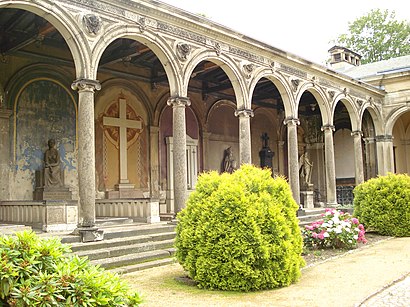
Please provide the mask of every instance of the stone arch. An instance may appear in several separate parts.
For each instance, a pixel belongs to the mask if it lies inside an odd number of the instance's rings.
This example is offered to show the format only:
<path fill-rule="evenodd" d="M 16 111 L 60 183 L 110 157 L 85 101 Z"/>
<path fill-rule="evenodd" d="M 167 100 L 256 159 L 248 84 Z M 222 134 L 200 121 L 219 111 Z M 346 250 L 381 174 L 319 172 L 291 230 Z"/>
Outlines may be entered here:
<path fill-rule="evenodd" d="M 380 135 L 384 133 L 384 127 L 383 129 L 384 124 L 382 122 L 382 117 L 380 111 L 369 103 L 365 103 L 362 107 L 359 114 L 360 121 L 360 125 L 359 129 L 362 129 L 362 124 L 364 112 L 367 110 L 371 116 L 373 123 L 375 127 L 375 131 L 376 135 Z"/>
<path fill-rule="evenodd" d="M 90 62 L 87 61 L 90 58 L 88 50 L 88 43 L 83 33 L 83 30 L 79 28 L 77 21 L 73 19 L 73 16 L 68 13 L 66 9 L 59 6 L 57 2 L 50 6 L 49 1 L 21 1 L 17 2 L 10 0 L 0 2 L 0 9 L 9 8 L 15 8 L 31 12 L 49 21 L 58 31 L 62 35 L 70 50 L 73 58 L 76 75 L 77 78 L 90 78 Z"/>
<path fill-rule="evenodd" d="M 351 97 L 347 96 L 342 93 L 338 94 L 334 98 L 332 105 L 331 113 L 332 117 L 332 123 L 334 120 L 334 113 L 336 109 L 336 107 L 341 101 L 346 108 L 348 112 L 351 124 L 352 130 L 352 131 L 356 131 L 360 129 L 360 119 L 355 104 L 351 98 Z"/>
<path fill-rule="evenodd" d="M 183 91 L 183 95 L 187 95 L 188 84 L 192 74 L 196 66 L 202 61 L 209 61 L 214 63 L 218 65 L 226 74 L 231 82 L 232 86 L 234 90 L 237 102 L 237 109 L 250 109 L 250 105 L 246 105 L 247 101 L 247 94 L 246 87 L 244 84 L 244 79 L 239 70 L 234 60 L 223 54 L 219 56 L 215 56 L 215 51 L 205 50 L 197 54 L 188 62 L 184 70 L 183 77 L 184 78 L 183 82 L 184 86 Z M 245 105 L 239 105 L 242 101 Z"/>
<path fill-rule="evenodd" d="M 175 55 L 169 44 L 161 37 L 149 30 L 144 30 L 142 33 L 138 26 L 124 26 L 123 24 L 119 24 L 106 31 L 105 35 L 97 42 L 93 50 L 93 60 L 92 67 L 94 67 L 93 78 L 96 78 L 99 63 L 103 53 L 112 42 L 119 38 L 126 38 L 138 41 L 149 47 L 159 59 L 167 75 L 170 88 L 170 96 L 181 96 L 182 81 L 180 76 L 177 72 L 179 69 L 176 64 L 177 63 Z"/>
<path fill-rule="evenodd" d="M 317 86 L 310 82 L 303 84 L 297 93 L 295 101 L 295 113 L 298 110 L 300 101 L 302 96 L 305 91 L 309 91 L 315 98 L 318 103 L 319 108 L 321 113 L 322 121 L 322 125 L 329 124 L 333 124 L 333 120 L 331 114 L 330 103 L 326 96 L 326 95 L 322 88 Z M 299 116 L 294 116 L 297 117 Z"/>
<path fill-rule="evenodd" d="M 385 128 L 384 133 L 387 135 L 392 135 L 393 129 L 394 126 L 400 116 L 410 111 L 410 108 L 407 106 L 402 106 L 393 111 L 386 117 Z"/>
<path fill-rule="evenodd" d="M 251 100 L 256 86 L 260 79 L 265 78 L 271 81 L 275 86 L 278 90 L 283 102 L 285 110 L 285 117 L 295 117 L 296 111 L 295 113 L 295 108 L 294 97 L 290 88 L 286 80 L 281 74 L 277 73 L 272 73 L 272 70 L 264 69 L 256 73 L 249 87 L 249 96 Z"/>

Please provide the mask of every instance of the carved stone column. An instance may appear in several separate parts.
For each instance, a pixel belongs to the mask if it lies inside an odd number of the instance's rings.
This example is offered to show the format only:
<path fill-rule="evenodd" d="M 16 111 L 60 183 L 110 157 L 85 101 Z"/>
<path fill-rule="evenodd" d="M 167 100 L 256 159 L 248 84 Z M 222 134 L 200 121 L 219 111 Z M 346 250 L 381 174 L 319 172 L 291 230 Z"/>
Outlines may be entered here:
<path fill-rule="evenodd" d="M 9 199 L 9 173 L 10 151 L 10 129 L 9 127 L 10 117 L 13 111 L 5 109 L 0 109 L 0 200 L 4 200 Z"/>
<path fill-rule="evenodd" d="M 150 166 L 151 172 L 150 176 L 151 188 L 151 198 L 159 199 L 160 195 L 159 176 L 159 155 L 158 157 L 159 151 L 159 127 L 154 126 L 150 126 Z"/>
<path fill-rule="evenodd" d="M 352 135 L 354 138 L 354 143 L 355 163 L 355 181 L 356 185 L 358 185 L 364 181 L 363 157 L 362 144 L 362 132 L 360 131 L 354 131 L 353 130 Z"/>
<path fill-rule="evenodd" d="M 279 174 L 284 175 L 285 175 L 285 157 L 284 146 L 285 142 L 283 141 L 279 141 L 277 142 L 278 148 L 278 170 Z"/>
<path fill-rule="evenodd" d="M 173 156 L 174 178 L 174 195 L 175 213 L 178 213 L 185 206 L 187 195 L 187 171 L 186 148 L 186 117 L 185 115 L 186 107 L 191 105 L 188 97 L 170 97 L 167 103 L 173 110 Z"/>
<path fill-rule="evenodd" d="M 335 162 L 334 157 L 333 131 L 335 130 L 335 127 L 331 125 L 326 125 L 321 128 L 324 132 L 325 150 L 325 164 L 326 182 L 327 206 L 333 206 L 337 205 L 336 188 Z"/>
<path fill-rule="evenodd" d="M 209 154 L 209 140 L 211 133 L 207 132 L 203 132 L 203 137 L 202 135 L 203 143 L 202 149 L 203 165 L 203 169 L 204 171 L 209 169 L 209 162 L 208 158 Z"/>
<path fill-rule="evenodd" d="M 249 109 L 244 109 L 235 111 L 235 116 L 239 117 L 239 158 L 240 156 L 239 166 L 245 163 L 248 164 L 252 163 L 251 156 L 251 137 L 250 122 L 250 118 L 254 116 L 253 110 Z"/>
<path fill-rule="evenodd" d="M 375 138 L 364 138 L 365 154 L 365 180 L 376 177 L 377 173 L 377 161 L 376 153 Z"/>
<path fill-rule="evenodd" d="M 299 173 L 298 150 L 297 127 L 300 123 L 297 118 L 285 118 L 284 123 L 287 127 L 288 149 L 288 172 L 289 182 L 292 192 L 294 198 L 298 205 L 300 204 L 300 190 Z"/>
<path fill-rule="evenodd" d="M 94 108 L 94 91 L 101 88 L 100 84 L 97 80 L 83 79 L 78 79 L 72 83 L 73 90 L 78 90 L 79 99 L 78 104 L 78 164 L 79 196 L 79 227 L 84 228 L 95 226 L 95 153 Z"/>
<path fill-rule="evenodd" d="M 378 175 L 383 175 L 381 176 L 387 175 L 388 172 L 394 172 L 394 165 L 393 142 L 393 137 L 390 135 L 380 135 L 375 137 L 376 143 L 377 159 L 378 171 Z"/>

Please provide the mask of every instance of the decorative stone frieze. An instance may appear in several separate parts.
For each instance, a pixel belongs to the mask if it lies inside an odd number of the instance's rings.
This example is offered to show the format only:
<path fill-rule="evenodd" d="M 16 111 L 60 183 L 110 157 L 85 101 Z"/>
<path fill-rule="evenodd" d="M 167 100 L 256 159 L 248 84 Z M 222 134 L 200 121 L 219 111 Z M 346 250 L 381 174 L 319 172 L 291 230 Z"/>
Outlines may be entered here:
<path fill-rule="evenodd" d="M 84 27 L 87 31 L 89 34 L 98 35 L 102 27 L 102 22 L 99 16 L 98 16 L 94 14 L 87 14 L 82 17 Z"/>

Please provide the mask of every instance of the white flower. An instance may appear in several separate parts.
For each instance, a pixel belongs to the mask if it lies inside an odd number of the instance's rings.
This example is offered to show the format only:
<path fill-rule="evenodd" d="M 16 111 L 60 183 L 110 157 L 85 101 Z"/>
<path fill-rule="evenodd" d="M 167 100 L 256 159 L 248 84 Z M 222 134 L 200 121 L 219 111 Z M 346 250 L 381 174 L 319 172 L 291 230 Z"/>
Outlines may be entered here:
<path fill-rule="evenodd" d="M 356 241 L 358 239 L 358 235 L 354 235 L 353 237 Z"/>
<path fill-rule="evenodd" d="M 327 232 L 326 232 L 322 235 L 325 237 L 329 237 L 329 233 Z"/>

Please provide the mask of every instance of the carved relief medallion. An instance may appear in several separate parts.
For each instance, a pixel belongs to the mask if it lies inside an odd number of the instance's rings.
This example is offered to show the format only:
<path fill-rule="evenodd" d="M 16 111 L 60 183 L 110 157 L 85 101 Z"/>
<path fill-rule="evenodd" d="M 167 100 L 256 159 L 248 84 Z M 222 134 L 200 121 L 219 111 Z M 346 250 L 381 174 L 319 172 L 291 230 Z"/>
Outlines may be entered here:
<path fill-rule="evenodd" d="M 177 51 L 177 55 L 180 61 L 186 61 L 188 58 L 191 52 L 191 47 L 189 44 L 180 42 L 181 43 L 178 43 L 176 47 Z"/>
<path fill-rule="evenodd" d="M 83 22 L 84 26 L 89 33 L 92 34 L 97 35 L 100 30 L 101 30 L 102 24 L 100 17 L 97 16 L 93 14 L 88 14 L 83 16 Z"/>

